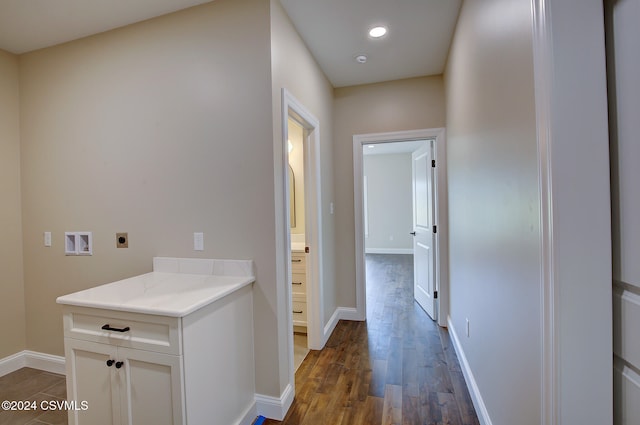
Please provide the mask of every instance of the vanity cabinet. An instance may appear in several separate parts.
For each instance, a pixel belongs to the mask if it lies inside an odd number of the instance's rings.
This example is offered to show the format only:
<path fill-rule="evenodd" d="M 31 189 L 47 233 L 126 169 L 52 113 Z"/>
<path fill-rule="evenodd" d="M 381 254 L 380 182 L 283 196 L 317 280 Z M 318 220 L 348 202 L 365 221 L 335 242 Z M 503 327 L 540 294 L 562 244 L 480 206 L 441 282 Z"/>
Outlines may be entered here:
<path fill-rule="evenodd" d="M 307 327 L 307 301 L 306 297 L 307 291 L 307 277 L 306 256 L 304 252 L 294 252 L 292 254 L 292 305 L 293 325 L 299 327 Z"/>
<path fill-rule="evenodd" d="M 249 260 L 221 260 L 154 258 L 154 272 L 59 297 L 56 302 L 62 304 L 68 399 L 88 408 L 69 411 L 69 425 L 194 425 L 205 424 L 250 425 L 256 417 L 253 320 L 253 263 Z"/>
<path fill-rule="evenodd" d="M 70 400 L 86 401 L 89 409 L 72 411 L 70 415 L 70 424 L 112 425 L 131 425 L 138 424 L 177 425 L 186 423 L 183 395 L 183 374 L 179 343 L 180 337 L 178 318 L 136 314 L 75 307 L 68 308 L 64 316 L 65 334 L 65 354 L 67 361 L 67 389 Z"/>

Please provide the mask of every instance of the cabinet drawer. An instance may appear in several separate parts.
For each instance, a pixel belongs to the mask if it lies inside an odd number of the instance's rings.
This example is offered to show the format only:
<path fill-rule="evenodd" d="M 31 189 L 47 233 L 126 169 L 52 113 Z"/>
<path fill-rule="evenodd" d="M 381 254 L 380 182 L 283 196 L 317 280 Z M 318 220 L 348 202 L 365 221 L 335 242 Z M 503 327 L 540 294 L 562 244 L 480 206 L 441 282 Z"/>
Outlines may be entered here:
<path fill-rule="evenodd" d="M 293 325 L 298 326 L 307 326 L 307 307 L 306 302 L 293 300 L 292 304 L 293 308 L 292 307 L 293 313 L 292 312 L 293 319 Z"/>
<path fill-rule="evenodd" d="M 292 253 L 292 272 L 294 273 L 298 272 L 299 273 L 306 273 L 306 261 L 305 254 L 303 253 Z"/>
<path fill-rule="evenodd" d="M 108 344 L 125 347 L 170 354 L 181 355 L 180 332 L 179 334 L 180 318 L 131 313 L 80 307 L 65 307 L 63 319 L 65 337 Z"/>
<path fill-rule="evenodd" d="M 292 294 L 306 295 L 306 273 L 292 273 Z"/>

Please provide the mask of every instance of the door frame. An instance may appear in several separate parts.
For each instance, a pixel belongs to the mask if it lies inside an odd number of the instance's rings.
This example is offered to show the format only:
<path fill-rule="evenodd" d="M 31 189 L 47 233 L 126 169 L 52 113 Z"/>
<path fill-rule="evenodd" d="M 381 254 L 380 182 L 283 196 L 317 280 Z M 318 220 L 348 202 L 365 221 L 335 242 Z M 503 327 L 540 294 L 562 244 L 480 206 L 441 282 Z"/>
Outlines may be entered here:
<path fill-rule="evenodd" d="M 285 216 L 283 230 L 285 234 L 284 258 L 286 258 L 285 273 L 287 277 L 285 288 L 287 311 L 287 329 L 291 330 L 288 337 L 288 343 L 290 382 L 293 382 L 295 375 L 293 359 L 293 327 L 291 278 L 292 274 L 291 261 L 291 234 L 290 223 L 288 167 L 289 162 L 288 141 L 288 121 L 290 117 L 300 124 L 304 129 L 303 145 L 304 167 L 304 178 L 305 238 L 306 246 L 310 248 L 307 257 L 307 330 L 309 348 L 318 350 L 323 347 L 323 325 L 324 321 L 323 290 L 323 257 L 321 198 L 320 153 L 320 122 L 287 89 L 282 88 L 282 137 L 281 144 L 284 193 L 282 209 Z"/>
<path fill-rule="evenodd" d="M 446 327 L 449 313 L 448 256 L 448 229 L 445 133 L 445 128 L 433 128 L 404 131 L 379 133 L 358 134 L 353 136 L 354 201 L 355 242 L 356 288 L 356 315 L 359 320 L 366 320 L 366 284 L 364 234 L 363 147 L 368 144 L 402 142 L 428 139 L 433 140 L 434 150 L 433 154 L 436 161 L 436 170 L 434 174 L 435 206 L 435 220 L 438 228 L 434 242 L 435 248 L 436 286 L 439 298 L 437 321 L 439 326 Z"/>

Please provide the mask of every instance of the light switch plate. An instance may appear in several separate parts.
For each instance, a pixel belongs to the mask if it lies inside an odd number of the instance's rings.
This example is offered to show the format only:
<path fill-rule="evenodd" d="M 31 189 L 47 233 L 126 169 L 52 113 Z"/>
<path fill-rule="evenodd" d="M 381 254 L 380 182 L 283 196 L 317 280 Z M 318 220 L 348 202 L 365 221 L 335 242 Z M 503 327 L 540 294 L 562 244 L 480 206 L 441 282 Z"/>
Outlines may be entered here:
<path fill-rule="evenodd" d="M 201 232 L 194 232 L 194 250 L 197 251 L 203 251 L 204 249 L 204 234 Z"/>
<path fill-rule="evenodd" d="M 52 243 L 52 241 L 51 232 L 44 232 L 44 246 L 47 247 L 51 247 Z"/>

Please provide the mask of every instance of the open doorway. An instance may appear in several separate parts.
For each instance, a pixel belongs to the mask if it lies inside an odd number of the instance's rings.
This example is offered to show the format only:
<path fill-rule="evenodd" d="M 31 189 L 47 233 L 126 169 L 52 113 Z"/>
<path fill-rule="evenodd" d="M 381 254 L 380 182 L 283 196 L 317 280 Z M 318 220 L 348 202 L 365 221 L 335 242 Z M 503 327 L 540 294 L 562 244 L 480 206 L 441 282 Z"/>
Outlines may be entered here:
<path fill-rule="evenodd" d="M 288 302 L 287 318 L 290 382 L 293 386 L 295 374 L 295 355 L 294 332 L 301 334 L 306 333 L 306 348 L 304 342 L 298 341 L 298 353 L 302 354 L 308 349 L 321 349 L 324 344 L 323 335 L 324 322 L 323 311 L 322 225 L 320 206 L 320 169 L 319 122 L 310 112 L 285 89 L 282 89 L 282 144 L 284 187 L 284 204 L 282 209 L 286 218 L 284 227 L 286 244 L 285 249 L 287 283 L 285 289 Z"/>
<path fill-rule="evenodd" d="M 359 135 L 354 136 L 354 204 L 356 229 L 356 288 L 358 316 L 363 320 L 366 316 L 366 255 L 410 255 L 414 271 L 416 301 L 440 326 L 446 326 L 448 311 L 448 293 L 446 267 L 446 171 L 444 165 L 444 129 L 428 129 L 413 131 Z"/>

